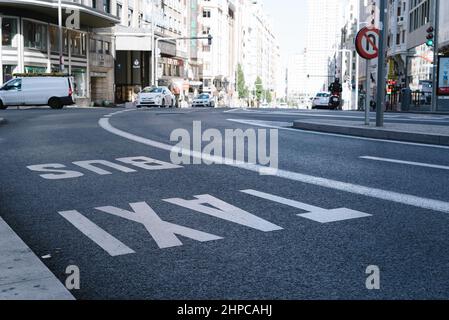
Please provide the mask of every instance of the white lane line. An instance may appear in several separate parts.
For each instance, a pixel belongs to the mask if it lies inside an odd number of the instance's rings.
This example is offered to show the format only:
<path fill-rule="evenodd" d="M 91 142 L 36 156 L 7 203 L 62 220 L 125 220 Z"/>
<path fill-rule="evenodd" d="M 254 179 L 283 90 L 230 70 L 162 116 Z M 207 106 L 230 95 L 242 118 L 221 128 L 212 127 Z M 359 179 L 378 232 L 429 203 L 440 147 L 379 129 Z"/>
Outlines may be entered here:
<path fill-rule="evenodd" d="M 443 149 L 449 150 L 449 146 L 427 144 L 408 142 L 393 140 L 378 139 L 372 138 L 354 136 L 322 132 L 305 130 L 293 128 L 289 128 L 294 124 L 287 122 L 274 122 L 255 120 L 229 119 L 227 121 L 260 127 L 269 128 L 287 131 L 299 132 L 307 134 L 329 136 L 342 138 L 368 141 L 389 143 L 394 144 L 398 144 L 422 147 L 430 148 Z M 280 123 L 283 126 L 279 126 Z"/>
<path fill-rule="evenodd" d="M 0 216 L 0 300 L 74 300 L 73 296 L 44 264 L 7 224 Z"/>
<path fill-rule="evenodd" d="M 114 257 L 117 256 L 131 254 L 135 253 L 135 251 L 131 249 L 120 241 L 99 227 L 91 221 L 85 217 L 77 211 L 65 211 L 58 213 L 63 217 L 86 236 L 97 244 L 110 255 Z"/>
<path fill-rule="evenodd" d="M 318 177 L 298 173 L 284 170 L 276 170 L 263 166 L 253 164 L 241 163 L 236 163 L 234 160 L 221 157 L 215 157 L 200 152 L 177 148 L 171 145 L 162 143 L 142 137 L 114 128 L 110 123 L 109 119 L 103 118 L 99 122 L 100 127 L 111 133 L 129 140 L 171 152 L 183 153 L 192 157 L 210 161 L 214 163 L 219 163 L 259 173 L 264 172 L 270 172 L 272 176 L 327 188 L 351 193 L 412 206 L 420 208 L 449 213 L 449 203 L 443 201 L 431 199 L 374 188 L 349 183 Z"/>
<path fill-rule="evenodd" d="M 295 208 L 305 211 L 309 211 L 307 213 L 299 214 L 297 216 L 321 223 L 323 224 L 363 218 L 371 217 L 372 215 L 357 211 L 345 208 L 331 209 L 330 210 L 318 207 L 313 206 L 308 204 L 285 198 L 266 193 L 253 190 L 243 190 L 240 192 L 250 195 Z"/>
<path fill-rule="evenodd" d="M 366 156 L 361 156 L 360 159 L 370 160 L 374 161 L 391 163 L 408 165 L 422 167 L 432 168 L 445 170 L 449 170 L 449 166 L 441 165 L 437 165 L 425 163 L 406 161 L 399 160 L 393 159 L 385 158 Z"/>

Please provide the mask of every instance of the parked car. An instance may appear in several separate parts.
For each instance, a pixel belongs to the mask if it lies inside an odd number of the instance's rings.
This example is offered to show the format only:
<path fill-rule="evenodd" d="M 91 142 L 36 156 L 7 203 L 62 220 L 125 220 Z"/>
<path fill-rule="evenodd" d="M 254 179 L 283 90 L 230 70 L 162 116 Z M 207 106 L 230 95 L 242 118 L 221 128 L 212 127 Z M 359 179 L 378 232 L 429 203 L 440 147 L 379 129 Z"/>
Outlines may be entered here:
<path fill-rule="evenodd" d="M 175 107 L 175 97 L 171 91 L 166 87 L 146 87 L 139 93 L 136 102 L 136 108 L 147 107 Z"/>
<path fill-rule="evenodd" d="M 66 105 L 71 105 L 74 103 L 72 98 L 73 90 L 72 83 L 69 77 L 57 77 L 38 76 L 34 77 L 19 77 L 12 79 L 4 84 L 0 89 L 0 109 L 5 109 L 9 106 L 21 106 L 25 105 L 36 106 L 47 105 L 54 109 L 61 109 Z"/>
<path fill-rule="evenodd" d="M 313 98 L 312 103 L 312 109 L 329 108 L 329 100 L 331 95 L 327 92 L 320 92 Z"/>
<path fill-rule="evenodd" d="M 214 108 L 215 106 L 215 102 L 213 96 L 209 94 L 205 93 L 201 94 L 194 99 L 192 103 L 192 107 L 209 107 Z"/>

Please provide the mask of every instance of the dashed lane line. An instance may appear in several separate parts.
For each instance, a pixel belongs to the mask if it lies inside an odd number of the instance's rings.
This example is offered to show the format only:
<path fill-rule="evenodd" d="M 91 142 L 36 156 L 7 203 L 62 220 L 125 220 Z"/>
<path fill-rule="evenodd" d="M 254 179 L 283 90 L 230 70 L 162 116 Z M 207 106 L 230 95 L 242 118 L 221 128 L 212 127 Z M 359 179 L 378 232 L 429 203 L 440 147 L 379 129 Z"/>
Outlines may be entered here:
<path fill-rule="evenodd" d="M 361 156 L 360 159 L 375 161 L 380 162 L 386 162 L 390 163 L 407 165 L 421 167 L 422 167 L 445 170 L 449 170 L 449 166 L 442 165 L 438 165 L 425 163 L 408 161 L 399 160 L 386 158 L 367 156 Z"/>

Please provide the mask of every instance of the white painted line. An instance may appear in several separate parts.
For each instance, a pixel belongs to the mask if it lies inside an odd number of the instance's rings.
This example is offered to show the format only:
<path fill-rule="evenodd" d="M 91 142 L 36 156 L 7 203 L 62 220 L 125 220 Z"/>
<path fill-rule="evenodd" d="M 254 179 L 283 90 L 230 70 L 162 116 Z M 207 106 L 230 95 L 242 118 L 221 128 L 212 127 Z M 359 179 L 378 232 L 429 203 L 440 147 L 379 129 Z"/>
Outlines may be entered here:
<path fill-rule="evenodd" d="M 361 156 L 360 158 L 362 159 L 375 161 L 392 163 L 399 164 L 409 165 L 414 166 L 430 168 L 446 170 L 449 170 L 449 166 L 442 165 L 438 165 L 423 163 L 417 162 L 405 161 L 393 159 L 376 157 L 366 156 Z"/>
<path fill-rule="evenodd" d="M 0 216 L 0 300 L 74 300 L 73 296 L 44 264 L 7 224 Z"/>
<path fill-rule="evenodd" d="M 73 211 L 58 212 L 63 217 L 68 221 L 86 236 L 92 240 L 113 257 L 123 255 L 131 254 L 135 253 L 135 252 L 117 239 L 99 227 L 91 221 L 85 217 L 77 211 L 73 210 Z"/>
<path fill-rule="evenodd" d="M 342 221 L 363 218 L 370 217 L 372 215 L 361 212 L 345 208 L 333 209 L 328 210 L 323 208 L 312 206 L 308 204 L 285 198 L 266 193 L 261 192 L 254 190 L 242 190 L 241 192 L 257 197 L 306 211 L 309 213 L 299 214 L 297 216 L 321 223 L 329 223 Z"/>
<path fill-rule="evenodd" d="M 427 144 L 408 142 L 393 140 L 378 139 L 372 138 L 354 136 L 338 134 L 315 131 L 304 130 L 293 128 L 289 128 L 294 124 L 286 122 L 281 124 L 289 127 L 278 126 L 282 122 L 274 122 L 255 120 L 228 119 L 227 119 L 227 121 L 254 126 L 281 130 L 288 131 L 306 133 L 304 134 L 319 135 L 337 137 L 341 138 L 359 140 L 388 143 L 395 144 L 407 145 L 421 147 L 443 149 L 449 150 L 449 146 Z"/>
<path fill-rule="evenodd" d="M 237 163 L 233 160 L 220 157 L 213 157 L 209 155 L 194 151 L 175 148 L 171 145 L 162 143 L 132 134 L 115 128 L 110 124 L 109 119 L 103 118 L 98 122 L 102 128 L 111 133 L 129 140 L 171 152 L 182 152 L 187 155 L 197 158 L 209 160 L 215 163 L 223 163 L 227 165 L 259 173 L 264 171 L 271 170 L 274 176 L 290 180 L 346 192 L 412 206 L 420 208 L 449 213 L 449 203 L 443 201 L 419 197 L 413 195 L 403 194 L 392 191 L 373 188 L 363 186 L 334 180 L 318 177 L 282 170 L 276 170 L 263 166 L 253 164 Z"/>

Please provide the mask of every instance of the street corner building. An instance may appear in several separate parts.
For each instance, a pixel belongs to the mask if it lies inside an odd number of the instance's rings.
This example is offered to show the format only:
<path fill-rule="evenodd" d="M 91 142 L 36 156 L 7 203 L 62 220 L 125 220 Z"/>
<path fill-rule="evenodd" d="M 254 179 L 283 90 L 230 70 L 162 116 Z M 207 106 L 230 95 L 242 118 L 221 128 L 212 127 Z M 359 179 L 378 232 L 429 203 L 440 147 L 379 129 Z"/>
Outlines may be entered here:
<path fill-rule="evenodd" d="M 0 82 L 3 83 L 12 78 L 14 73 L 47 73 L 60 71 L 60 62 L 64 65 L 63 72 L 73 77 L 75 101 L 79 105 L 87 105 L 94 102 L 99 103 L 113 100 L 114 71 L 113 40 L 112 36 L 104 36 L 95 32 L 104 28 L 110 28 L 120 21 L 113 13 L 112 3 L 116 0 L 61 0 L 63 43 L 62 47 L 63 57 L 60 61 L 59 54 L 60 48 L 59 43 L 58 0 L 0 0 L 1 41 L 0 54 Z"/>

